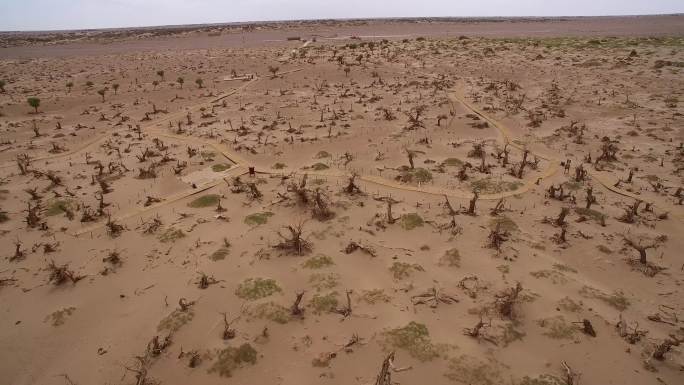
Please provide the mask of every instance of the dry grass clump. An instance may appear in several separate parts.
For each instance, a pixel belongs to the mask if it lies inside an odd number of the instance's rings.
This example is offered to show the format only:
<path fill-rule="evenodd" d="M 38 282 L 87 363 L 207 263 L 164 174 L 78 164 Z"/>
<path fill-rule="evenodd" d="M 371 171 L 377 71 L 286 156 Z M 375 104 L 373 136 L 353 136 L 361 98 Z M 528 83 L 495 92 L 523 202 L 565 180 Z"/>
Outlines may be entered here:
<path fill-rule="evenodd" d="M 249 343 L 245 343 L 237 347 L 228 347 L 218 352 L 218 356 L 216 360 L 208 371 L 210 373 L 217 373 L 222 377 L 231 377 L 234 371 L 248 364 L 253 366 L 257 361 L 257 352 Z"/>
<path fill-rule="evenodd" d="M 586 298 L 595 298 L 600 300 L 613 307 L 618 310 L 623 311 L 627 309 L 631 304 L 628 298 L 624 294 L 621 290 L 617 290 L 611 294 L 607 294 L 597 289 L 587 286 L 583 286 L 581 290 L 580 289 L 580 294 Z"/>
<path fill-rule="evenodd" d="M 265 303 L 261 303 L 251 308 L 247 311 L 247 315 L 252 319 L 265 319 L 281 324 L 285 324 L 291 320 L 290 309 L 271 301 Z"/>
<path fill-rule="evenodd" d="M 412 230 L 418 227 L 423 227 L 424 221 L 422 217 L 416 213 L 408 213 L 402 215 L 400 219 L 400 224 L 403 229 L 408 230 Z"/>
<path fill-rule="evenodd" d="M 231 166 L 227 164 L 221 163 L 217 164 L 212 165 L 212 171 L 217 172 L 222 172 L 231 168 Z"/>
<path fill-rule="evenodd" d="M 389 303 L 393 298 L 385 293 L 383 289 L 372 289 L 370 290 L 364 290 L 358 300 L 363 301 L 371 305 L 382 302 L 383 303 Z"/>
<path fill-rule="evenodd" d="M 478 191 L 483 194 L 492 194 L 505 192 L 514 191 L 521 187 L 523 184 L 517 181 L 509 182 L 511 181 L 502 181 L 493 179 L 488 177 L 489 178 L 485 178 L 473 181 L 470 184 L 471 190 Z"/>
<path fill-rule="evenodd" d="M 385 331 L 382 335 L 384 338 L 381 343 L 386 349 L 393 348 L 402 349 L 408 352 L 414 358 L 422 362 L 429 361 L 438 358 L 444 353 L 446 346 L 433 344 L 427 327 L 423 324 L 411 321 L 406 326 Z"/>
<path fill-rule="evenodd" d="M 326 255 L 319 254 L 315 256 L 311 257 L 305 261 L 302 265 L 304 268 L 313 269 L 319 269 L 331 266 L 335 264 L 332 258 Z"/>
<path fill-rule="evenodd" d="M 230 252 L 230 248 L 225 246 L 222 246 L 211 254 L 209 257 L 212 261 L 216 261 L 223 260 L 228 256 Z"/>
<path fill-rule="evenodd" d="M 234 293 L 240 298 L 253 301 L 270 296 L 276 293 L 282 292 L 282 290 L 278 285 L 275 280 L 271 279 L 255 278 L 250 278 L 243 281 L 238 287 Z"/>
<path fill-rule="evenodd" d="M 459 250 L 455 248 L 447 250 L 441 258 L 439 262 L 440 265 L 444 265 L 454 267 L 460 267 L 461 260 L 461 256 Z"/>
<path fill-rule="evenodd" d="M 325 313 L 334 311 L 337 307 L 339 303 L 337 298 L 339 294 L 335 291 L 323 295 L 321 294 L 315 294 L 310 301 L 310 305 L 313 309 L 314 313 L 317 314 Z"/>
<path fill-rule="evenodd" d="M 45 321 L 46 322 L 50 321 L 52 326 L 59 326 L 63 324 L 66 320 L 66 318 L 70 316 L 77 309 L 74 307 L 67 307 L 56 311 L 46 316 Z"/>
<path fill-rule="evenodd" d="M 532 378 L 528 376 L 523 377 L 516 385 L 567 385 L 567 383 L 559 378 L 558 377 L 546 374 L 543 374 L 535 378 Z"/>
<path fill-rule="evenodd" d="M 504 383 L 500 367 L 502 365 L 493 360 L 495 359 L 489 358 L 485 361 L 466 355 L 461 356 L 450 359 L 448 364 L 449 368 L 445 376 L 449 379 L 458 383 L 473 385 L 499 385 Z"/>
<path fill-rule="evenodd" d="M 53 260 L 48 264 L 47 268 L 49 272 L 49 277 L 48 282 L 58 286 L 69 281 L 73 284 L 84 278 L 84 276 L 78 275 L 73 271 L 69 269 L 68 264 L 58 266 Z"/>
<path fill-rule="evenodd" d="M 167 229 L 162 233 L 158 236 L 159 241 L 163 243 L 173 242 L 186 236 L 182 229 L 177 229 L 172 227 Z"/>
<path fill-rule="evenodd" d="M 572 324 L 566 322 L 564 317 L 561 315 L 559 315 L 554 317 L 542 319 L 536 321 L 539 326 L 545 329 L 543 335 L 547 336 L 553 339 L 572 339 L 578 330 L 576 326 Z"/>
<path fill-rule="evenodd" d="M 195 199 L 187 205 L 192 208 L 197 208 L 212 207 L 217 205 L 220 200 L 220 195 L 216 194 L 208 194 Z"/>
<path fill-rule="evenodd" d="M 167 331 L 173 333 L 179 330 L 183 326 L 188 323 L 194 318 L 195 314 L 193 308 L 184 309 L 178 308 L 180 309 L 176 309 L 160 321 L 157 327 L 157 331 Z"/>
<path fill-rule="evenodd" d="M 244 223 L 250 226 L 255 226 L 262 225 L 267 223 L 269 218 L 274 215 L 272 212 L 257 212 L 259 213 L 254 213 L 246 216 L 244 219 Z"/>
<path fill-rule="evenodd" d="M 321 291 L 327 289 L 331 289 L 335 287 L 339 284 L 340 277 L 339 274 L 333 273 L 327 273 L 329 274 L 321 273 L 313 273 L 309 278 L 309 284 L 318 291 Z"/>
<path fill-rule="evenodd" d="M 402 262 L 394 262 L 389 269 L 395 279 L 398 280 L 404 279 L 410 277 L 414 272 L 419 271 L 425 271 L 421 265 L 417 264 L 413 264 Z"/>
<path fill-rule="evenodd" d="M 406 167 L 401 169 L 399 175 L 395 179 L 404 183 L 418 183 L 420 184 L 429 182 L 433 180 L 433 176 L 431 172 L 424 168 L 410 168 Z"/>

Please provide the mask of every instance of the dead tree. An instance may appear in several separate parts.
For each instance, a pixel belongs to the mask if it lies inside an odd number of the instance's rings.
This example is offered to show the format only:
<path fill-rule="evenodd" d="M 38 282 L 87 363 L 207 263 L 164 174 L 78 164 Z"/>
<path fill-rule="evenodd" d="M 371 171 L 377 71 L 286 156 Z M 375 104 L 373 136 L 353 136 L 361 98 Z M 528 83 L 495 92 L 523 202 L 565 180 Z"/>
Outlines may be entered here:
<path fill-rule="evenodd" d="M 624 241 L 625 245 L 630 247 L 639 252 L 639 262 L 644 265 L 648 263 L 647 260 L 647 255 L 646 251 L 649 249 L 657 249 L 660 245 L 657 240 L 653 240 L 649 241 L 644 245 L 642 238 L 636 241 L 626 236 L 623 236 Z"/>
<path fill-rule="evenodd" d="M 638 217 L 638 208 L 642 202 L 641 200 L 636 200 L 632 205 L 627 208 L 624 208 L 625 212 L 622 216 L 617 219 L 620 221 L 626 223 L 634 223 L 636 220 L 637 215 Z"/>
<path fill-rule="evenodd" d="M 375 385 L 393 385 L 391 378 L 392 371 L 391 371 L 395 355 L 395 351 L 391 351 L 383 361 L 381 369 L 379 373 L 376 378 Z"/>
<path fill-rule="evenodd" d="M 140 162 L 145 162 L 150 155 L 151 157 L 151 152 L 149 148 L 147 146 L 144 151 L 139 155 L 136 155 L 136 157 L 139 161 Z"/>
<path fill-rule="evenodd" d="M 358 242 L 352 241 L 345 247 L 344 251 L 346 254 L 350 254 L 357 250 L 361 250 L 368 254 L 372 257 L 377 257 L 375 250 L 371 247 Z"/>
<path fill-rule="evenodd" d="M 44 175 L 50 180 L 51 184 L 47 189 L 51 189 L 55 187 L 62 186 L 62 182 L 61 178 L 57 174 L 52 171 L 49 171 Z"/>
<path fill-rule="evenodd" d="M 229 322 L 227 318 L 227 314 L 225 313 L 221 313 L 223 316 L 224 328 L 222 334 L 222 339 L 225 340 L 229 340 L 235 338 L 236 334 L 236 332 L 234 328 L 232 328 L 232 324 L 236 321 L 241 317 L 241 314 Z"/>
<path fill-rule="evenodd" d="M 106 223 L 107 233 L 113 238 L 119 236 L 124 229 L 125 229 L 123 225 L 118 224 L 115 220 L 112 220 L 111 215 L 108 215 L 107 221 Z"/>
<path fill-rule="evenodd" d="M 445 202 L 445 206 L 451 219 L 449 223 L 444 225 L 440 226 L 440 229 L 450 229 L 453 235 L 459 234 L 463 229 L 458 225 L 456 221 L 456 217 L 458 213 L 453 207 L 448 199 L 447 195 L 444 195 Z"/>
<path fill-rule="evenodd" d="M 162 225 L 162 221 L 157 217 L 155 217 L 150 220 L 143 223 L 142 223 L 141 227 L 144 234 L 152 234 L 156 232 Z"/>
<path fill-rule="evenodd" d="M 177 162 L 176 166 L 173 167 L 173 170 L 175 175 L 179 175 L 187 166 L 187 162 L 185 161 L 181 162 L 177 160 Z"/>
<path fill-rule="evenodd" d="M 509 155 L 510 151 L 508 149 L 509 144 L 510 143 L 506 142 L 503 149 L 497 151 L 497 160 L 501 160 L 502 166 L 506 167 L 508 165 L 509 159 Z"/>
<path fill-rule="evenodd" d="M 42 198 L 38 192 L 37 194 L 37 188 L 26 188 L 28 189 L 23 190 L 31 196 L 31 198 L 29 199 L 36 201 L 40 201 Z"/>
<path fill-rule="evenodd" d="M 673 335 L 671 335 L 661 343 L 657 345 L 653 353 L 652 352 L 652 357 L 658 360 L 663 361 L 665 358 L 665 354 L 669 352 L 673 346 L 679 346 L 684 340 Z"/>
<path fill-rule="evenodd" d="M 573 370 L 565 361 L 562 361 L 562 366 L 565 372 L 565 384 L 568 385 L 577 385 L 579 380 L 580 375 Z"/>
<path fill-rule="evenodd" d="M 70 281 L 74 284 L 85 277 L 78 275 L 68 268 L 68 264 L 63 265 L 59 266 L 55 264 L 54 259 L 48 264 L 47 268 L 49 272 L 49 278 L 48 282 L 58 286 L 68 281 Z"/>
<path fill-rule="evenodd" d="M 590 209 L 591 205 L 595 203 L 596 203 L 596 199 L 594 195 L 593 194 L 593 189 L 592 187 L 588 187 L 586 190 L 586 209 Z"/>
<path fill-rule="evenodd" d="M 505 201 L 502 197 L 490 211 L 490 215 L 493 216 L 497 216 L 504 210 L 505 206 Z"/>
<path fill-rule="evenodd" d="M 320 188 L 316 188 L 314 195 L 314 199 L 313 216 L 320 220 L 325 220 L 329 219 L 334 216 L 334 211 L 330 210 L 327 201 L 327 199 L 324 193 Z"/>
<path fill-rule="evenodd" d="M 84 223 L 87 222 L 95 221 L 95 215 L 90 208 L 90 207 L 84 205 L 82 208 L 82 213 L 81 217 L 80 222 Z"/>
<path fill-rule="evenodd" d="M 291 307 L 291 314 L 294 316 L 302 316 L 304 311 L 300 306 L 300 304 L 305 293 L 306 292 L 302 291 L 296 293 L 296 298 L 292 306 Z"/>
<path fill-rule="evenodd" d="M 388 224 L 394 224 L 398 218 L 395 218 L 392 213 L 392 206 L 395 204 L 400 203 L 400 201 L 395 200 L 391 197 L 377 197 L 373 198 L 377 201 L 384 202 L 386 203 L 386 219 Z"/>
<path fill-rule="evenodd" d="M 215 210 L 217 213 L 221 213 L 226 211 L 226 210 L 221 204 L 221 200 L 219 197 L 217 204 L 217 206 Z"/>
<path fill-rule="evenodd" d="M 436 287 L 432 287 L 425 292 L 421 294 L 415 295 L 411 297 L 412 304 L 415 306 L 423 304 L 429 305 L 432 308 L 437 308 L 440 303 L 449 304 L 460 302 L 456 297 L 443 293 L 440 289 Z"/>
<path fill-rule="evenodd" d="M 473 216 L 477 215 L 475 211 L 476 207 L 476 203 L 479 197 L 479 192 L 476 190 L 473 191 L 473 196 L 470 201 L 468 211 L 467 209 L 466 214 Z"/>
<path fill-rule="evenodd" d="M 582 332 L 592 337 L 596 337 L 597 335 L 595 330 L 592 324 L 588 319 L 584 319 L 580 322 L 573 322 L 576 324 L 581 323 L 582 325 Z"/>
<path fill-rule="evenodd" d="M 21 175 L 26 175 L 29 171 L 30 162 L 30 158 L 28 154 L 18 154 L 16 157 L 16 162 L 19 169 Z"/>
<path fill-rule="evenodd" d="M 253 200 L 260 200 L 263 196 L 263 195 L 258 188 L 254 182 L 250 182 L 246 184 L 248 189 L 247 192 L 248 197 Z"/>
<path fill-rule="evenodd" d="M 25 258 L 25 254 L 23 250 L 21 248 L 22 243 L 18 240 L 14 242 L 15 246 L 15 252 L 13 256 L 9 258 L 9 261 L 12 262 L 22 260 Z"/>
<path fill-rule="evenodd" d="M 566 244 L 567 242 L 566 235 L 567 231 L 567 227 L 565 225 L 561 226 L 560 232 L 553 235 L 552 239 L 555 243 L 560 244 Z"/>
<path fill-rule="evenodd" d="M 103 260 L 102 261 L 110 264 L 114 266 L 119 266 L 123 264 L 123 260 L 121 259 L 120 252 L 116 250 L 113 250 L 109 252 L 107 257 L 103 258 Z"/>
<path fill-rule="evenodd" d="M 360 194 L 362 193 L 359 187 L 355 184 L 355 180 L 358 175 L 354 172 L 349 178 L 347 186 L 344 188 L 344 192 L 349 195 L 353 195 Z"/>
<path fill-rule="evenodd" d="M 472 337 L 479 337 L 482 329 L 488 326 L 484 323 L 482 318 L 481 316 L 477 324 L 472 328 L 464 328 L 463 333 L 465 335 Z"/>
<path fill-rule="evenodd" d="M 274 246 L 274 247 L 281 250 L 285 250 L 287 253 L 292 254 L 303 255 L 311 250 L 311 243 L 302 236 L 303 230 L 304 222 L 301 222 L 296 225 L 289 225 L 284 228 L 289 231 L 290 235 L 288 236 L 284 235 L 280 232 L 277 233 L 283 240 Z"/>
<path fill-rule="evenodd" d="M 469 162 L 465 162 L 461 167 L 458 172 L 457 177 L 460 181 L 464 181 L 468 179 L 467 169 L 472 167 L 472 166 Z"/>
<path fill-rule="evenodd" d="M 217 284 L 221 281 L 215 279 L 213 276 L 209 276 L 206 274 L 202 272 L 201 274 L 200 272 L 200 278 L 197 283 L 199 289 L 206 289 L 213 284 Z"/>
<path fill-rule="evenodd" d="M 408 130 L 414 130 L 420 128 L 425 128 L 422 120 L 422 116 L 425 111 L 427 107 L 425 105 L 421 105 L 412 108 L 407 112 L 405 113 L 408 119 L 408 126 L 405 128 Z"/>
<path fill-rule="evenodd" d="M 523 153 L 523 158 L 516 173 L 517 178 L 522 179 L 525 165 L 527 164 L 527 158 L 529 151 L 528 149 L 525 149 Z"/>
<path fill-rule="evenodd" d="M 501 223 L 497 222 L 496 227 L 489 232 L 488 238 L 487 247 L 497 250 L 497 252 L 501 250 L 501 247 L 506 240 L 507 242 L 509 234 L 508 231 L 501 229 Z"/>
<path fill-rule="evenodd" d="M 162 200 L 159 198 L 154 197 L 150 196 L 147 196 L 146 201 L 144 204 L 144 207 L 148 207 L 156 203 L 160 203 Z"/>
<path fill-rule="evenodd" d="M 561 210 L 561 211 L 553 223 L 557 226 L 562 227 L 566 225 L 565 217 L 569 214 L 570 211 L 569 208 L 565 207 L 564 206 Z"/>
<path fill-rule="evenodd" d="M 346 290 L 346 306 L 339 308 L 335 309 L 334 312 L 341 315 L 345 318 L 349 317 L 352 313 L 351 298 L 351 290 Z"/>
<path fill-rule="evenodd" d="M 473 158 L 481 158 L 486 155 L 485 149 L 484 148 L 484 144 L 480 142 L 476 142 L 472 144 L 472 148 L 467 154 L 468 157 Z"/>
<path fill-rule="evenodd" d="M 408 159 L 410 167 L 411 171 L 412 170 L 415 168 L 414 163 L 414 158 L 416 154 L 417 153 L 408 149 L 405 149 Z"/>
<path fill-rule="evenodd" d="M 578 182 L 584 181 L 586 179 L 586 175 L 587 173 L 582 164 L 581 164 L 575 168 L 575 181 Z"/>
<path fill-rule="evenodd" d="M 601 148 L 601 153 L 595 162 L 602 161 L 608 161 L 608 162 L 617 160 L 616 155 L 618 149 L 616 145 L 611 142 L 607 137 L 604 137 L 604 142 Z"/>
<path fill-rule="evenodd" d="M 139 173 L 137 177 L 139 179 L 152 179 L 156 178 L 157 175 L 156 170 L 156 165 L 157 164 L 153 163 L 146 168 L 139 167 Z"/>
<path fill-rule="evenodd" d="M 516 318 L 515 308 L 517 303 L 520 301 L 519 296 L 523 289 L 521 284 L 522 283 L 518 282 L 515 287 L 507 289 L 497 294 L 496 295 L 496 301 L 495 303 L 497 310 L 502 317 L 512 320 Z"/>
<path fill-rule="evenodd" d="M 299 183 L 292 181 L 287 188 L 288 192 L 294 192 L 299 202 L 305 205 L 309 203 L 309 197 L 308 195 L 309 191 L 306 187 L 308 176 L 308 174 L 304 174 Z"/>
<path fill-rule="evenodd" d="M 42 208 L 40 202 L 41 201 L 37 201 L 33 207 L 30 202 L 27 202 L 27 210 L 25 210 L 26 216 L 25 220 L 29 228 L 35 228 L 41 225 L 41 218 Z"/>

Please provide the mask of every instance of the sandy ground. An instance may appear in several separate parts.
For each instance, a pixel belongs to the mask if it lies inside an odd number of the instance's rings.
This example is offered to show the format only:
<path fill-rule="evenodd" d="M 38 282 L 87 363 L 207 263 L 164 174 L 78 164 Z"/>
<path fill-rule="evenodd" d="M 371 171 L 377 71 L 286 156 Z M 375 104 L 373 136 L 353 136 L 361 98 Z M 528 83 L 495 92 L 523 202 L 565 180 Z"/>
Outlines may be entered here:
<path fill-rule="evenodd" d="M 0 356 L 0 378 L 7 384 L 464 384 L 475 385 L 680 384 L 684 381 L 682 280 L 684 135 L 682 105 L 684 57 L 681 16 L 501 22 L 353 23 L 271 26 L 245 33 L 186 31 L 180 36 L 144 37 L 135 31 L 123 38 L 88 36 L 80 43 L 52 40 L 0 48 L 0 206 Z M 305 31 L 317 41 L 283 41 Z"/>

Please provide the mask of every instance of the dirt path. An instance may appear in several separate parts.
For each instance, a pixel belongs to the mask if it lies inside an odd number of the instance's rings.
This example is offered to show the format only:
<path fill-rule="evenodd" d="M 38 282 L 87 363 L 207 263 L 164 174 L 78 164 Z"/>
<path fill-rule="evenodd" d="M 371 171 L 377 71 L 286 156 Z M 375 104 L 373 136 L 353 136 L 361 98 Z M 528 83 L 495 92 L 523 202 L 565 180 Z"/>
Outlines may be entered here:
<path fill-rule="evenodd" d="M 124 220 L 156 209 L 202 192 L 219 185 L 227 178 L 246 174 L 249 162 L 240 155 L 223 144 L 190 137 L 166 133 L 154 128 L 176 115 L 166 117 L 161 121 L 146 126 L 148 133 L 155 135 L 212 147 L 236 165 L 227 174 L 198 188 L 179 193 L 166 198 L 160 203 L 119 215 L 115 220 Z M 367 183 L 391 189 L 461 199 L 472 199 L 473 193 L 432 186 L 412 186 L 400 183 L 376 175 L 358 175 L 357 179 Z M 492 194 L 484 194 L 479 196 L 478 200 L 495 200 L 525 194 L 539 185 L 541 181 L 552 176 L 558 171 L 561 160 L 552 156 L 528 149 L 530 154 L 549 162 L 549 166 L 544 170 L 543 174 L 534 181 L 525 179 L 522 186 L 516 190 Z M 507 126 L 491 117 L 469 102 L 461 95 L 455 92 L 447 94 L 451 100 L 461 104 L 496 128 L 506 143 L 523 152 L 525 147 L 517 143 Z M 286 171 L 281 170 L 277 173 L 267 169 L 256 167 L 256 173 L 272 175 L 300 175 L 307 174 L 312 176 L 336 178 L 349 178 L 351 174 L 340 171 L 331 170 L 312 172 L 302 172 L 296 168 Z M 643 198 L 614 186 L 612 182 L 588 167 L 587 172 L 591 178 L 611 192 L 637 200 L 643 200 Z M 242 86 L 221 96 L 213 101 L 217 101 L 241 91 L 261 79 L 255 78 Z M 100 223 L 76 231 L 73 235 L 78 236 L 105 226 Z M 191 107 L 192 112 L 200 109 L 204 104 Z M 676 219 L 683 220 L 681 216 L 673 214 Z M 282 74 L 299 71 L 302 69 L 296 69 Z M 666 207 L 671 213 L 674 207 Z"/>

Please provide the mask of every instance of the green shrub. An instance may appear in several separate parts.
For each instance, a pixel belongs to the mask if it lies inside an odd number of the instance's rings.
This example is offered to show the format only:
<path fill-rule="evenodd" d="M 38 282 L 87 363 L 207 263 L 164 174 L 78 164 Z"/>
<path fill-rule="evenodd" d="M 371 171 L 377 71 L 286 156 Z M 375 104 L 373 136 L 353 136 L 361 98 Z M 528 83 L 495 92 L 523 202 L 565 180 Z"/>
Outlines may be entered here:
<path fill-rule="evenodd" d="M 212 170 L 215 172 L 222 172 L 231 168 L 231 166 L 227 164 L 221 163 L 219 164 L 215 164 L 212 166 Z"/>
<path fill-rule="evenodd" d="M 249 215 L 245 217 L 244 222 L 246 224 L 252 226 L 256 226 L 265 224 L 268 222 L 268 218 L 274 215 L 272 212 L 260 212 L 258 213 L 254 213 Z"/>
<path fill-rule="evenodd" d="M 240 298 L 248 300 L 255 300 L 267 297 L 282 291 L 282 290 L 273 279 L 254 278 L 250 278 L 243 281 L 236 290 L 235 294 Z"/>
<path fill-rule="evenodd" d="M 216 361 L 209 370 L 209 373 L 217 372 L 222 377 L 231 377 L 233 372 L 246 364 L 254 365 L 257 361 L 257 352 L 249 343 L 245 343 L 237 347 L 229 347 L 224 349 L 219 352 L 218 357 Z"/>
<path fill-rule="evenodd" d="M 422 227 L 424 223 L 423 218 L 416 213 L 408 213 L 401 216 L 400 221 L 401 226 L 406 230 L 411 230 L 417 227 Z"/>
<path fill-rule="evenodd" d="M 410 321 L 406 326 L 385 331 L 382 336 L 384 337 L 382 344 L 387 348 L 396 348 L 405 350 L 414 358 L 423 362 L 432 360 L 440 356 L 440 348 L 432 343 L 430 337 L 427 327 L 423 324 Z"/>
<path fill-rule="evenodd" d="M 220 195 L 214 194 L 208 194 L 197 198 L 188 204 L 189 207 L 196 208 L 200 208 L 216 206 L 221 198 Z"/>
<path fill-rule="evenodd" d="M 334 265 L 334 262 L 332 258 L 328 256 L 320 254 L 310 258 L 303 263 L 303 268 L 314 269 L 318 269 Z"/>

